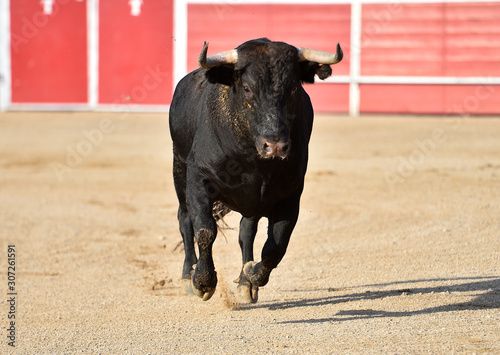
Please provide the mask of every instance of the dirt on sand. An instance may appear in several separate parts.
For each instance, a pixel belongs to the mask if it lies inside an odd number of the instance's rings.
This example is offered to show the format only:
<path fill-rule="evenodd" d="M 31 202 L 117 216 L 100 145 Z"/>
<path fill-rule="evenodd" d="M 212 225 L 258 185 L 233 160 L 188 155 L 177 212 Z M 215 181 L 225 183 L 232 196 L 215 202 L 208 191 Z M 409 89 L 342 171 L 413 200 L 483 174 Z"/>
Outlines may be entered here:
<path fill-rule="evenodd" d="M 120 354 L 237 353 L 315 354 L 334 353 L 500 353 L 500 119 L 489 118 L 372 116 L 359 118 L 317 115 L 312 138 L 309 169 L 301 205 L 301 214 L 285 258 L 271 276 L 270 283 L 260 290 L 258 304 L 240 304 L 235 296 L 236 286 L 232 281 L 240 274 L 241 259 L 237 238 L 238 214 L 234 212 L 225 218 L 229 226 L 215 241 L 214 256 L 219 282 L 215 296 L 207 302 L 183 293 L 179 285 L 183 256 L 176 217 L 177 202 L 172 183 L 171 150 L 167 114 L 97 113 L 15 113 L 0 113 L 0 209 L 1 271 L 0 352 L 31 354 L 80 353 Z M 8 245 L 15 245 L 15 286 L 14 319 L 8 319 L 13 306 L 8 295 Z M 266 224 L 263 220 L 255 243 L 257 257 L 265 240 Z M 10 344 L 9 322 L 14 321 L 14 348 Z"/>

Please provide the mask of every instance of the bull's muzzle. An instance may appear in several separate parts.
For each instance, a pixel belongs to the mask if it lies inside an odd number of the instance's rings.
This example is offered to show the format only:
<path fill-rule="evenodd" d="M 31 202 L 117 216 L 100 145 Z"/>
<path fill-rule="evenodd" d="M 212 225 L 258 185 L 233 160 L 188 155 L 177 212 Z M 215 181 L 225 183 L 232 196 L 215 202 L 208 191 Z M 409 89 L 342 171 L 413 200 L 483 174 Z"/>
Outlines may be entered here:
<path fill-rule="evenodd" d="M 278 157 L 277 158 L 285 159 L 288 155 L 289 149 L 290 144 L 288 140 L 283 139 L 275 140 L 277 139 L 262 138 L 258 147 L 258 149 L 260 156 L 266 159 Z"/>

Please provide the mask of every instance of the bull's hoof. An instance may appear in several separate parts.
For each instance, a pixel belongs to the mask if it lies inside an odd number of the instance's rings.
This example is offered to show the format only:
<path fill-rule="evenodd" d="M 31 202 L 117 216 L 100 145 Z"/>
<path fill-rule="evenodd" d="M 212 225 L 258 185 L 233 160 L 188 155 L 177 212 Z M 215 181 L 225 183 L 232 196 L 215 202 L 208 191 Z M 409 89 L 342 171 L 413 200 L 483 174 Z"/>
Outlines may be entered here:
<path fill-rule="evenodd" d="M 180 282 L 181 284 L 182 289 L 187 293 L 193 295 L 195 295 L 195 293 L 192 286 L 192 278 L 196 265 L 195 263 L 192 267 L 191 272 L 190 270 L 189 274 L 183 274 L 183 275 Z"/>
<path fill-rule="evenodd" d="M 194 295 L 198 296 L 198 297 L 202 298 L 203 301 L 207 301 L 212 297 L 215 292 L 215 288 L 204 288 L 203 290 L 199 290 L 194 287 L 192 287 L 193 291 L 194 291 Z"/>
<path fill-rule="evenodd" d="M 233 281 L 233 282 L 238 284 L 237 289 L 237 294 L 239 298 L 242 302 L 249 303 L 256 303 L 258 300 L 258 295 L 259 287 L 252 284 L 246 277 L 243 272 L 242 272 L 238 278 Z"/>
<path fill-rule="evenodd" d="M 260 286 L 264 286 L 268 283 L 270 274 L 270 269 L 268 272 L 263 266 L 262 268 L 261 262 L 257 263 L 253 261 L 248 261 L 243 267 L 243 272 L 246 277 L 250 282 L 251 284 L 256 286 L 256 287 Z"/>
<path fill-rule="evenodd" d="M 207 286 L 208 282 L 205 284 L 196 281 L 196 270 L 192 274 L 190 282 L 192 293 L 196 296 L 200 297 L 204 301 L 208 301 L 213 295 L 215 293 L 217 281 L 216 273 L 214 270 L 214 278 L 215 279 L 210 282 L 214 284 L 213 288 L 212 286 Z"/>
<path fill-rule="evenodd" d="M 241 300 L 246 303 L 256 303 L 258 300 L 258 292 L 259 288 L 257 286 L 253 286 L 250 282 L 248 282 L 244 284 L 239 284 L 237 287 L 238 295 Z"/>
<path fill-rule="evenodd" d="M 194 291 L 192 287 L 192 285 L 191 278 L 187 279 L 183 279 L 185 278 L 181 279 L 181 286 L 184 291 L 189 294 L 194 295 L 195 295 Z"/>
<path fill-rule="evenodd" d="M 182 279 L 181 282 L 181 286 L 182 288 L 186 293 L 200 297 L 203 301 L 207 301 L 208 300 L 212 297 L 215 292 L 215 288 L 203 288 L 203 290 L 199 290 L 194 287 L 191 279 Z"/>
<path fill-rule="evenodd" d="M 215 293 L 216 287 L 200 286 L 196 287 L 195 277 L 195 273 L 196 263 L 191 272 L 187 277 L 183 277 L 180 282 L 182 288 L 186 293 L 200 297 L 204 301 L 209 300 L 213 295 Z M 215 272 L 215 279 L 214 284 L 216 285 L 217 281 L 216 272 Z"/>

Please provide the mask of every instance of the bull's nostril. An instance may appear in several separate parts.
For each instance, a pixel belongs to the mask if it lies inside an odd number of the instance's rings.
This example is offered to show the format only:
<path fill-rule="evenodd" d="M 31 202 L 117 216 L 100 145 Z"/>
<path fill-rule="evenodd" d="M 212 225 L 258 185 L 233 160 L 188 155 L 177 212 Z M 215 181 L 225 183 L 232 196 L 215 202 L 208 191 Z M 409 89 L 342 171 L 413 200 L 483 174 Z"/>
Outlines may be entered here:
<path fill-rule="evenodd" d="M 259 150 L 262 156 L 267 158 L 278 157 L 284 158 L 287 156 L 289 149 L 289 143 L 285 141 L 281 140 L 274 140 L 262 139 L 261 144 Z"/>

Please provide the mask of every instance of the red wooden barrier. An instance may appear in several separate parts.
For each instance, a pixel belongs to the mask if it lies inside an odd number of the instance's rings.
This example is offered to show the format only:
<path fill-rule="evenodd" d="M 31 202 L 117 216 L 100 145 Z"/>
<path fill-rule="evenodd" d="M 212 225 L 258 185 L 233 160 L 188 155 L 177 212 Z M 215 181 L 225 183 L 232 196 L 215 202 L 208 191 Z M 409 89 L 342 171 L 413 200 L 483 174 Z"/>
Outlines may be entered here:
<path fill-rule="evenodd" d="M 137 3 L 138 8 L 132 7 L 130 2 L 122 0 L 100 0 L 99 17 L 99 103 L 164 104 L 170 104 L 173 88 L 173 4 L 171 0 L 146 1 L 142 3 Z"/>
<path fill-rule="evenodd" d="M 27 104 L 65 104 L 68 108 L 85 106 L 97 99 L 97 106 L 110 104 L 169 105 L 173 93 L 174 0 L 98 0 L 98 67 L 89 68 L 88 57 L 96 49 L 88 44 L 88 39 L 94 39 L 92 29 L 87 27 L 87 11 L 95 15 L 87 0 L 10 0 L 11 42 L 11 87 L 2 86 L 1 91 L 11 89 L 11 103 L 22 108 Z M 362 4 L 360 72 L 361 78 L 379 77 L 379 83 L 360 84 L 360 111 L 366 113 L 457 113 L 498 114 L 500 110 L 500 21 L 500 2 L 471 2 L 465 3 L 406 3 Z M 204 41 L 210 41 L 209 54 L 233 48 L 249 39 L 263 37 L 327 51 L 333 51 L 339 41 L 344 51 L 344 60 L 333 68 L 334 76 L 341 76 L 342 83 L 315 84 L 305 86 L 317 111 L 344 112 L 349 111 L 350 89 L 356 87 L 356 78 L 349 78 L 351 70 L 351 36 L 351 9 L 351 4 L 301 4 L 251 4 L 223 2 L 211 4 L 187 4 L 187 70 L 197 69 L 197 58 Z M 411 85 L 403 80 L 389 84 L 392 77 L 447 78 L 476 78 L 470 85 Z M 89 77 L 98 77 L 97 89 L 90 88 L 91 94 L 89 99 Z M 174 21 L 185 21 L 182 15 Z M 6 101 L 2 95 L 2 108 Z M 488 78 L 496 80 L 492 85 Z"/>
<path fill-rule="evenodd" d="M 50 14 L 45 14 L 41 1 L 23 0 L 11 1 L 11 47 L 12 103 L 87 103 L 87 45 L 86 4 L 82 2 L 70 1 L 54 2 Z"/>

